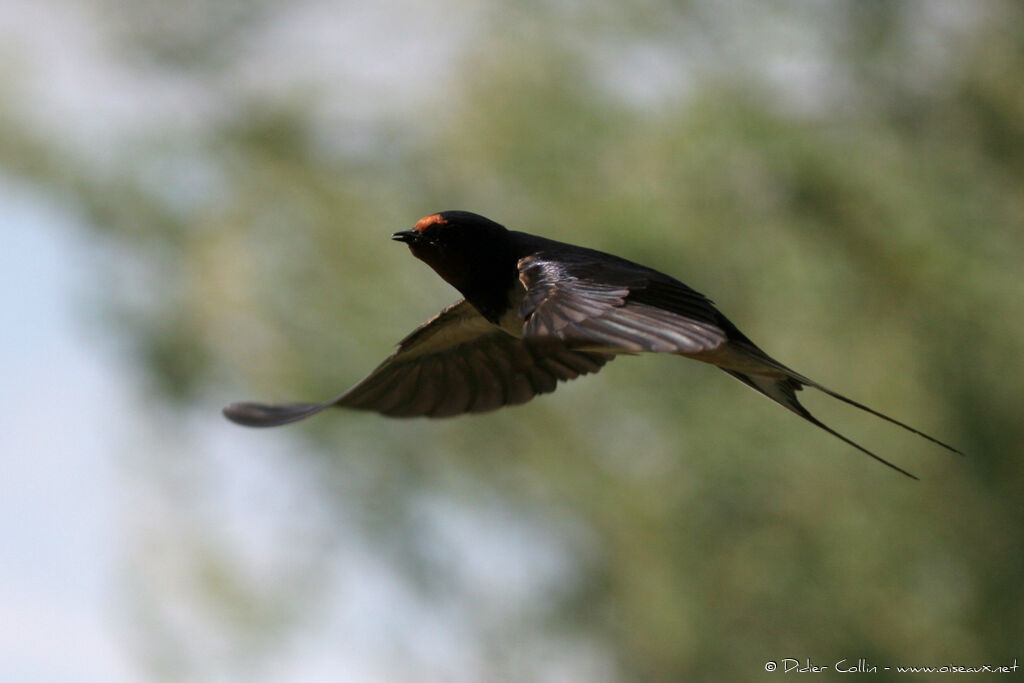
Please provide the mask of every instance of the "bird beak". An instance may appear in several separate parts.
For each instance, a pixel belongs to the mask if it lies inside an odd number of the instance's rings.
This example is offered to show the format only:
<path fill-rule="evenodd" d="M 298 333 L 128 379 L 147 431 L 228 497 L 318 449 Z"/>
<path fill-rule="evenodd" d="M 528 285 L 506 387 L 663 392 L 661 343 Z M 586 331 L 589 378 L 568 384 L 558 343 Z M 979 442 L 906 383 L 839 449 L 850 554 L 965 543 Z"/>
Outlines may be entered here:
<path fill-rule="evenodd" d="M 398 241 L 410 244 L 418 238 L 419 234 L 414 230 L 403 230 L 393 234 L 392 239 Z"/>

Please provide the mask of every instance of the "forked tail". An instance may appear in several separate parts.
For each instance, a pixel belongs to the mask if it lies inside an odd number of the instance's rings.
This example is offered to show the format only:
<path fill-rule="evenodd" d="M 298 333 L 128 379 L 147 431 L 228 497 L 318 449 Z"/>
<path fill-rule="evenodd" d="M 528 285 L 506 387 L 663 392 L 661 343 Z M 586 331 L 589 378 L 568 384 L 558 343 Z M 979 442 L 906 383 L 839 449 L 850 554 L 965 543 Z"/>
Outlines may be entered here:
<path fill-rule="evenodd" d="M 916 476 L 839 433 L 818 420 L 799 403 L 795 392 L 808 385 L 839 400 L 900 427 L 948 450 L 963 456 L 961 451 L 902 422 L 829 389 L 773 361 L 770 367 L 785 373 L 786 377 L 779 377 L 777 373 L 767 374 L 744 373 L 723 368 L 723 370 L 764 395 L 795 413 L 804 419 L 881 463 L 917 481 Z"/>

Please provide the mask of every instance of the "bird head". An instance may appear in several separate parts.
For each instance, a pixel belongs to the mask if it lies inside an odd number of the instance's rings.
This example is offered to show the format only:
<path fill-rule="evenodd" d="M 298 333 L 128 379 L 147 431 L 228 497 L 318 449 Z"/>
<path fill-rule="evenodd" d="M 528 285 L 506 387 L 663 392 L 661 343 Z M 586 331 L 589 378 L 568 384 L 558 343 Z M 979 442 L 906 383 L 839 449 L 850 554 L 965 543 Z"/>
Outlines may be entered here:
<path fill-rule="evenodd" d="M 478 281 L 489 279 L 497 271 L 504 273 L 510 266 L 514 267 L 516 259 L 514 251 L 508 246 L 509 233 L 503 226 L 480 215 L 465 211 L 446 211 L 422 217 L 411 229 L 394 233 L 393 239 L 407 244 L 412 254 L 429 265 L 445 280 L 464 293 Z"/>

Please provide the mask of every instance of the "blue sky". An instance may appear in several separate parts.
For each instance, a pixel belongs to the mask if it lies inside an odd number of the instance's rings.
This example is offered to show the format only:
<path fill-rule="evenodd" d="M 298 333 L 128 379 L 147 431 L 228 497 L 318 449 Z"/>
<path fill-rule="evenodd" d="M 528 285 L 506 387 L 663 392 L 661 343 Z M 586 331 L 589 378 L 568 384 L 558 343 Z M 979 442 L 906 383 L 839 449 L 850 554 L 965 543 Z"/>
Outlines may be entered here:
<path fill-rule="evenodd" d="M 85 321 L 83 289 L 88 289 L 91 251 L 73 221 L 21 187 L 0 179 L 0 205 L 5 209 L 4 248 L 0 261 L 0 286 L 5 293 L 5 332 L 0 338 L 3 367 L 0 377 L 0 410 L 4 425 L 0 437 L 4 473 L 0 480 L 0 663 L 0 679 L 15 681 L 131 681 L 131 667 L 119 641 L 119 625 L 110 617 L 115 598 L 110 580 L 115 572 L 121 484 L 115 461 L 118 417 L 130 404 L 133 392 L 127 381 L 133 374 L 105 348 L 100 333 Z"/>

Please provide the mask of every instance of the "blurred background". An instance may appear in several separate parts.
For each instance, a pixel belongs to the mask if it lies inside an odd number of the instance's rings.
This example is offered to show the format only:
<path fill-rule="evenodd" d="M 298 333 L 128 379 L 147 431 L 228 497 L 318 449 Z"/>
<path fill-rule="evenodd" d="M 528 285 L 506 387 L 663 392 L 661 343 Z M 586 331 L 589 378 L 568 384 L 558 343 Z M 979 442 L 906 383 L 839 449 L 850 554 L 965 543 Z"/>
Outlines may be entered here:
<path fill-rule="evenodd" d="M 1024 527 L 1021 400 L 1024 395 L 1024 12 L 1016 2 L 570 2 L 192 0 L 186 3 L 95 0 L 18 0 L 0 5 L 0 281 L 4 294 L 0 382 L 0 678 L 4 681 L 489 681 L 758 680 L 770 660 L 878 665 L 876 680 L 906 680 L 885 665 L 1011 665 L 1024 656 Z M 423 215 L 449 208 L 471 209 L 515 228 L 614 252 L 672 274 L 711 297 L 759 345 L 800 372 L 964 449 L 964 459 L 820 395 L 803 399 L 824 421 L 922 477 L 912 483 L 705 366 L 668 357 L 625 358 L 522 407 L 462 419 L 405 421 L 346 411 L 280 430 L 245 430 L 223 420 L 218 409 L 234 399 L 323 400 L 367 374 L 402 336 L 459 296 L 389 236 Z"/>

